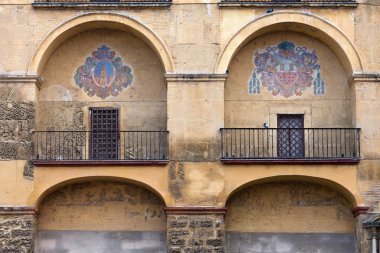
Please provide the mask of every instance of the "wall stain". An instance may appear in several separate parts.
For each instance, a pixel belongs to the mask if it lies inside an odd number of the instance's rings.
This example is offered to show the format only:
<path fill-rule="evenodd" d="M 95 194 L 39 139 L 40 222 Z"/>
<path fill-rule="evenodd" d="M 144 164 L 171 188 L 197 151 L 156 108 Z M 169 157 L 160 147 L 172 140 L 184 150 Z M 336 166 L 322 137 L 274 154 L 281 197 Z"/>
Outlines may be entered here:
<path fill-rule="evenodd" d="M 185 179 L 184 164 L 182 163 L 171 162 L 169 166 L 169 190 L 172 196 L 177 200 L 182 198 L 183 192 L 183 187 Z"/>

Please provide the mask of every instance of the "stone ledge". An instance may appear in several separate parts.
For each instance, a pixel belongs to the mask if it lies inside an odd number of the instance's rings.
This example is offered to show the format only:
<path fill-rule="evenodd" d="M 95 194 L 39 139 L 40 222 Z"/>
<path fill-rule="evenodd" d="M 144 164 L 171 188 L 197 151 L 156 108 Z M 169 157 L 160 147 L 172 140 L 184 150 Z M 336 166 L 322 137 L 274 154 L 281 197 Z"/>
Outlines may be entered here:
<path fill-rule="evenodd" d="M 204 207 L 198 206 L 200 207 L 168 207 L 164 208 L 164 210 L 167 215 L 170 214 L 176 215 L 181 214 L 199 215 L 212 214 L 216 214 L 225 215 L 227 212 L 227 208 L 223 207 Z"/>
<path fill-rule="evenodd" d="M 42 80 L 39 76 L 35 75 L 0 75 L 0 83 L 32 83 L 36 84 L 38 88 L 40 88 L 42 84 Z"/>
<path fill-rule="evenodd" d="M 226 74 L 165 74 L 165 78 L 167 82 L 219 82 L 223 82 L 227 79 L 228 75 Z"/>
<path fill-rule="evenodd" d="M 0 207 L 0 215 L 32 215 L 36 217 L 38 213 L 37 209 L 33 207 Z"/>
<path fill-rule="evenodd" d="M 358 206 L 352 209 L 353 218 L 354 217 L 356 217 L 362 214 L 367 214 L 370 209 L 370 207 L 366 206 Z"/>
<path fill-rule="evenodd" d="M 351 84 L 355 82 L 380 82 L 380 74 L 378 73 L 359 73 L 357 74 L 353 74 L 348 81 L 348 84 Z"/>

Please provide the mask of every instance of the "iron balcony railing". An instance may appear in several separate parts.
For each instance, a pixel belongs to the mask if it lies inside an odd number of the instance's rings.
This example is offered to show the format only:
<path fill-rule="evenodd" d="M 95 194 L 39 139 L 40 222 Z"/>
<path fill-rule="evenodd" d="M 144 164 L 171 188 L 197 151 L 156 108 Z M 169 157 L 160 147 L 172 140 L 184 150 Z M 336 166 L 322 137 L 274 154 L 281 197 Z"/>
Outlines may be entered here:
<path fill-rule="evenodd" d="M 33 143 L 34 147 L 33 152 L 33 160 L 38 161 L 112 161 L 118 160 L 129 161 L 166 161 L 169 159 L 168 154 L 168 131 L 121 131 L 115 132 L 109 131 L 105 132 L 97 131 L 35 131 L 33 134 Z"/>
<path fill-rule="evenodd" d="M 316 6 L 340 6 L 344 7 L 345 6 L 349 7 L 352 6 L 356 6 L 357 4 L 356 0 L 222 0 L 219 5 L 223 6 L 223 4 L 228 3 L 225 5 L 232 4 L 243 4 L 241 5 L 247 4 L 251 4 L 257 6 L 297 6 L 297 5 L 301 6 L 305 5 Z"/>
<path fill-rule="evenodd" d="M 35 0 L 33 4 L 34 7 L 77 7 L 84 6 L 82 7 L 91 6 L 122 6 L 126 6 L 137 5 L 135 6 L 144 5 L 158 6 L 165 5 L 170 5 L 173 0 Z"/>
<path fill-rule="evenodd" d="M 221 138 L 222 160 L 305 160 L 312 160 L 321 161 L 338 160 L 342 161 L 347 160 L 355 161 L 360 159 L 360 129 L 356 128 L 221 128 Z"/>

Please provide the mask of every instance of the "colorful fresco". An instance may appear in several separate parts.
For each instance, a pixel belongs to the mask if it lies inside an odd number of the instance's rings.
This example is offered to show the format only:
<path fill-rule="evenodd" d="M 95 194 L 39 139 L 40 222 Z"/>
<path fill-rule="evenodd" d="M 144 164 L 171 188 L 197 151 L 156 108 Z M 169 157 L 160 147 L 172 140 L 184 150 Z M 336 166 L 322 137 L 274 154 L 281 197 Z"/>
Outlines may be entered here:
<path fill-rule="evenodd" d="M 266 87 L 270 93 L 274 96 L 280 95 L 286 98 L 293 96 L 301 96 L 307 88 L 313 86 L 313 91 L 315 95 L 323 95 L 325 92 L 325 85 L 320 72 L 321 67 L 318 63 L 318 59 L 315 50 L 309 50 L 305 47 L 298 46 L 293 43 L 294 42 L 284 41 L 276 46 L 268 47 L 263 53 L 255 52 L 254 61 L 255 68 L 249 81 L 248 86 L 248 90 L 249 94 L 259 94 L 261 87 Z"/>
<path fill-rule="evenodd" d="M 132 70 L 129 66 L 123 65 L 120 57 L 115 57 L 115 52 L 110 50 L 110 48 L 105 45 L 103 45 L 91 54 L 93 55 L 86 58 L 85 64 L 79 67 L 77 70 L 74 78 L 77 85 L 81 88 L 83 88 L 87 95 L 91 97 L 95 95 L 103 99 L 104 99 L 110 96 L 118 96 L 121 91 L 131 85 L 133 78 Z"/>

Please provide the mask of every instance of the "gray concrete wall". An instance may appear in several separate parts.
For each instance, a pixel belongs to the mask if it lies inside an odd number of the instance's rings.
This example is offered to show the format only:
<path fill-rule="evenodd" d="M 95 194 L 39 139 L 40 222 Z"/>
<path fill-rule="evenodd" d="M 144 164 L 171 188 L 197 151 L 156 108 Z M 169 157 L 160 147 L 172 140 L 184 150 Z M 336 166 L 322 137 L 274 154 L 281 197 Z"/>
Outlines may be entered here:
<path fill-rule="evenodd" d="M 226 232 L 226 252 L 229 253 L 356 253 L 355 239 L 353 234 L 345 233 L 264 233 L 250 233 Z"/>
<path fill-rule="evenodd" d="M 166 253 L 166 232 L 156 232 L 120 231 L 115 232 L 79 231 L 54 231 L 44 230 L 38 232 L 37 237 L 35 253 L 116 253 Z"/>

